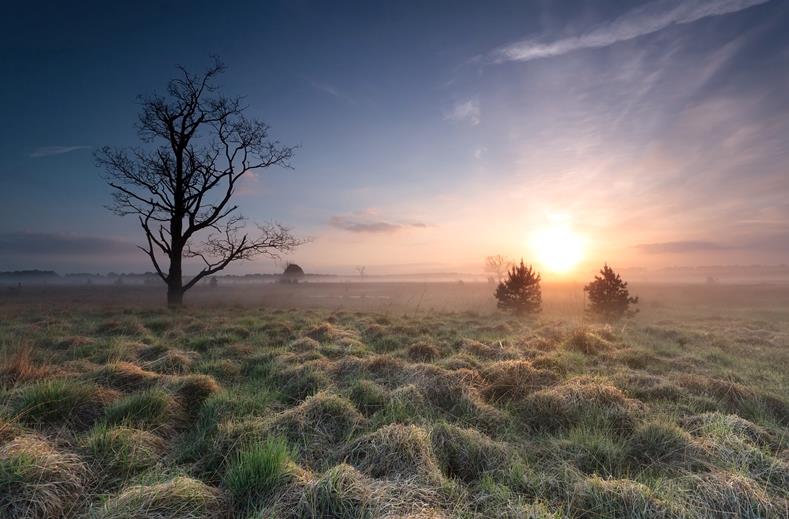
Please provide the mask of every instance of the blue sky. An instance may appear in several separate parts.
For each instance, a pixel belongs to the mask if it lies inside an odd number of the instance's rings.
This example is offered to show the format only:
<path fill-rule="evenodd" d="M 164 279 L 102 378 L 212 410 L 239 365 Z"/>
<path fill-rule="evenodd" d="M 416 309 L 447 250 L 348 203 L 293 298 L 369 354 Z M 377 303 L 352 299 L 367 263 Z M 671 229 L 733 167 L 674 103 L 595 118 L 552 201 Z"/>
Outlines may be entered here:
<path fill-rule="evenodd" d="M 584 261 L 591 266 L 605 260 L 628 266 L 785 263 L 789 255 L 789 3 L 781 0 L 660 0 L 649 2 L 312 2 L 235 2 L 221 8 L 210 2 L 101 2 L 31 2 L 5 8 L 0 27 L 4 81 L 0 82 L 0 211 L 0 269 L 49 268 L 64 271 L 147 271 L 146 258 L 132 247 L 141 238 L 133 220 L 119 218 L 102 207 L 111 199 L 91 156 L 95 147 L 135 145 L 136 95 L 163 89 L 178 63 L 198 71 L 219 54 L 229 68 L 220 82 L 227 93 L 245 96 L 250 115 L 264 119 L 281 142 L 300 146 L 291 170 L 268 170 L 243 184 L 238 203 L 251 221 L 281 220 L 314 241 L 291 257 L 312 271 L 343 272 L 365 263 L 370 273 L 437 270 L 479 270 L 485 254 L 533 257 L 529 235 L 547 226 L 568 226 L 585 241 Z M 237 266 L 236 273 L 278 269 L 272 262 L 257 261 Z"/>

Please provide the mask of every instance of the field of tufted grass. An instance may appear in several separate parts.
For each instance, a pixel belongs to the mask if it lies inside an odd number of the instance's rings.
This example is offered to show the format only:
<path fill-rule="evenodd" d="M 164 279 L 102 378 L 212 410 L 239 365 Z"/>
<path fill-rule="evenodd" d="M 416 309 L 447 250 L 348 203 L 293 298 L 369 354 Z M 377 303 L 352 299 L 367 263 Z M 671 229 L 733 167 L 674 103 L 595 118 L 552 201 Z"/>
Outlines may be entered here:
<path fill-rule="evenodd" d="M 0 517 L 173 518 L 224 517 L 415 517 L 786 517 L 789 497 L 789 310 L 779 304 L 743 304 L 730 312 L 719 305 L 704 313 L 652 299 L 636 320 L 612 326 L 582 322 L 575 314 L 563 319 L 560 306 L 538 320 L 522 320 L 491 311 L 372 310 L 201 305 L 175 313 L 122 303 L 108 308 L 84 304 L 19 302 L 0 306 Z"/>

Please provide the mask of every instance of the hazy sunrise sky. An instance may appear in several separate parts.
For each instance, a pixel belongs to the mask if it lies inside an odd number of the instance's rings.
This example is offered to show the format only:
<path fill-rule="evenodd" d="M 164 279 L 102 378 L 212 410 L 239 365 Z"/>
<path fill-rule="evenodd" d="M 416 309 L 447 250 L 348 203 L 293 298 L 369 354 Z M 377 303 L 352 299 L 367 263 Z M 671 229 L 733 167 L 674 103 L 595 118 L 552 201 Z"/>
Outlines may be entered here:
<path fill-rule="evenodd" d="M 245 181 L 237 198 L 243 214 L 255 221 L 277 220 L 314 240 L 289 258 L 311 272 L 351 272 L 355 265 L 366 265 L 369 273 L 447 271 L 480 272 L 485 255 L 498 253 L 533 261 L 533 236 L 546 228 L 570 229 L 584 240 L 583 265 L 592 268 L 605 261 L 624 267 L 789 262 L 789 0 L 530 1 L 387 1 L 329 2 L 285 0 L 264 2 L 7 2 L 0 18 L 0 52 L 3 74 L 0 90 L 0 270 L 39 268 L 62 272 L 151 271 L 147 258 L 133 247 L 142 237 L 135 220 L 119 218 L 104 208 L 111 198 L 91 155 L 98 146 L 136 146 L 136 95 L 163 90 L 177 63 L 199 72 L 218 54 L 229 68 L 219 81 L 226 93 L 246 96 L 250 115 L 264 119 L 280 142 L 299 146 L 292 170 L 272 169 Z M 268 260 L 237 265 L 231 273 L 279 270 Z"/>

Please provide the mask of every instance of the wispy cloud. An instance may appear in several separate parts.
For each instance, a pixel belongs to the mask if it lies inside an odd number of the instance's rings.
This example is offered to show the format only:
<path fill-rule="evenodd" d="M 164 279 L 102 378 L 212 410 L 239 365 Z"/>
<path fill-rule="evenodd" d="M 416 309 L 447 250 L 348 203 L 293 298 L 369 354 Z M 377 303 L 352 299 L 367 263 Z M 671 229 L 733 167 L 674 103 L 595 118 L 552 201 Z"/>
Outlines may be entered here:
<path fill-rule="evenodd" d="M 30 153 L 29 157 L 34 158 L 38 158 L 51 156 L 64 154 L 75 151 L 89 148 L 91 147 L 82 145 L 80 146 L 50 146 L 37 148 Z"/>
<path fill-rule="evenodd" d="M 489 57 L 493 62 L 524 61 L 558 56 L 581 49 L 606 47 L 615 43 L 628 40 L 656 32 L 676 24 L 687 24 L 704 18 L 738 12 L 771 0 L 658 0 L 632 10 L 609 23 L 595 28 L 585 34 L 545 42 L 529 39 L 512 43 L 494 50 Z"/>
<path fill-rule="evenodd" d="M 392 233 L 409 228 L 426 228 L 427 224 L 420 222 L 404 222 L 390 221 L 383 219 L 377 218 L 372 214 L 368 212 L 366 213 L 359 213 L 352 215 L 341 215 L 333 216 L 329 221 L 329 225 L 335 228 L 354 233 L 371 233 L 375 234 Z"/>
<path fill-rule="evenodd" d="M 695 252 L 716 251 L 725 250 L 731 247 L 719 243 L 706 241 L 673 241 L 669 242 L 642 244 L 637 245 L 636 248 L 645 253 L 652 254 L 682 254 Z"/>
<path fill-rule="evenodd" d="M 308 80 L 312 88 L 323 93 L 324 93 L 353 105 L 357 104 L 355 99 L 348 95 L 342 92 L 338 89 L 332 85 L 324 82 L 320 82 L 312 80 Z"/>
<path fill-rule="evenodd" d="M 456 122 L 464 122 L 476 126 L 481 122 L 481 113 L 478 100 L 474 99 L 469 99 L 467 100 L 455 103 L 444 115 L 445 119 Z"/>

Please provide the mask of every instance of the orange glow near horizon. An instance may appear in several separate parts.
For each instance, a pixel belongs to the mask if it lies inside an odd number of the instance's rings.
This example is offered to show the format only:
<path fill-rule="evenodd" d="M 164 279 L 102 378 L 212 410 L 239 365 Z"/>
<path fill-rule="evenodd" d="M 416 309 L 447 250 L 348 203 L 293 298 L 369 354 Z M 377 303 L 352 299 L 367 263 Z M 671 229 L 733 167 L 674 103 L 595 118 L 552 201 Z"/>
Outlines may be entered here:
<path fill-rule="evenodd" d="M 533 233 L 530 245 L 540 266 L 550 272 L 557 274 L 567 274 L 577 267 L 584 257 L 585 249 L 585 240 L 565 224 L 557 223 Z"/>

